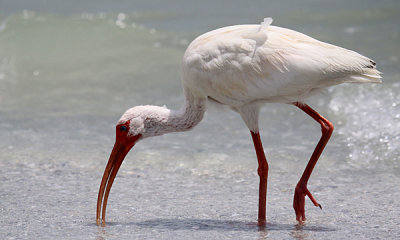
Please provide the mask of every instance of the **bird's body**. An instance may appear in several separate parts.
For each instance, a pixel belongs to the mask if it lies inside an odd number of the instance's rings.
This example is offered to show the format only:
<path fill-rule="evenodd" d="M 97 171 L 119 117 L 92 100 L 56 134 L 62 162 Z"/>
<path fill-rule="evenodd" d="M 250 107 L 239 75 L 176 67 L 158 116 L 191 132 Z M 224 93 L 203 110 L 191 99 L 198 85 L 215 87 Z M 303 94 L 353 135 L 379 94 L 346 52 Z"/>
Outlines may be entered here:
<path fill-rule="evenodd" d="M 241 25 L 226 27 L 209 32 L 198 37 L 191 43 L 184 54 L 182 66 L 182 78 L 185 97 L 185 107 L 179 111 L 174 111 L 163 107 L 149 106 L 139 106 L 129 109 L 120 119 L 117 126 L 117 142 L 135 139 L 131 147 L 140 139 L 172 132 L 189 130 L 201 121 L 206 110 L 207 99 L 211 99 L 221 104 L 226 105 L 239 112 L 252 134 L 259 163 L 260 187 L 259 222 L 265 222 L 265 206 L 266 181 L 268 169 L 258 132 L 258 121 L 259 109 L 262 104 L 268 102 L 275 102 L 293 104 L 300 108 L 321 124 L 323 135 L 310 161 L 312 166 L 306 168 L 304 175 L 298 185 L 301 193 L 296 193 L 294 205 L 298 221 L 305 220 L 304 213 L 304 197 L 296 203 L 296 196 L 307 195 L 312 199 L 315 205 L 319 205 L 308 191 L 306 186 L 309 176 L 333 129 L 328 121 L 303 103 L 304 99 L 322 90 L 327 87 L 347 82 L 366 82 L 377 83 L 381 82 L 380 72 L 375 68 L 375 62 L 353 51 L 322 42 L 295 31 L 270 25 L 273 19 L 267 18 L 259 25 Z M 99 192 L 97 220 L 100 220 L 99 212 L 106 182 L 108 181 L 106 194 L 104 198 L 103 213 L 104 214 L 109 190 L 119 167 L 113 167 L 118 156 L 114 147 L 110 162 L 109 170 L 106 169 Z M 128 147 L 122 147 L 123 157 L 129 151 Z M 127 129 L 125 136 L 121 130 L 123 126 Z M 303 209 L 296 210 L 296 206 L 300 209 L 303 204 Z"/>
<path fill-rule="evenodd" d="M 260 25 L 239 25 L 226 27 L 211 31 L 196 38 L 188 47 L 183 57 L 183 83 L 190 91 L 210 98 L 222 104 L 227 105 L 240 112 L 241 108 L 257 107 L 266 102 L 275 102 L 286 103 L 301 102 L 308 97 L 322 90 L 326 87 L 346 82 L 380 82 L 379 72 L 375 68 L 372 60 L 353 51 L 322 42 L 296 31 L 269 25 L 270 21 L 266 20 Z"/>

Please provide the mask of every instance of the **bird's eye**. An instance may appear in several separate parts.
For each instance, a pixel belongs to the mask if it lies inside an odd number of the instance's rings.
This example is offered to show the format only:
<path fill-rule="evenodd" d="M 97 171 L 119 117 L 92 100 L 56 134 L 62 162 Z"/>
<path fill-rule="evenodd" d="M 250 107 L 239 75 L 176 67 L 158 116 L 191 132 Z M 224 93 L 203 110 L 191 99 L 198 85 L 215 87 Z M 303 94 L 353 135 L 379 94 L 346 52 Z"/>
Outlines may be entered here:
<path fill-rule="evenodd" d="M 120 126 L 120 131 L 123 132 L 127 131 L 127 127 L 125 125 L 121 125 L 123 126 Z"/>

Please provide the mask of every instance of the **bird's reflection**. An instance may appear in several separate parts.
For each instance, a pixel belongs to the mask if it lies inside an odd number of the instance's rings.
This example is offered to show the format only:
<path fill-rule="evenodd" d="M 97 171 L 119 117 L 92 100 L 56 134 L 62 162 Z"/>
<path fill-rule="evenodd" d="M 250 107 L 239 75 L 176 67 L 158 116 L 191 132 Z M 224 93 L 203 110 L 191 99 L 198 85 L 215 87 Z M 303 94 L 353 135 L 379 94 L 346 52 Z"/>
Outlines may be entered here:
<path fill-rule="evenodd" d="M 293 227 L 295 228 L 289 233 L 294 239 L 299 240 L 305 240 L 309 239 L 309 235 L 308 231 L 303 231 L 305 225 L 301 224 L 297 224 Z"/>
<path fill-rule="evenodd" d="M 137 222 L 109 222 L 105 227 L 99 226 L 97 231 L 96 240 L 104 240 L 108 238 L 108 236 L 106 229 L 110 227 L 129 225 L 133 227 L 137 227 L 142 230 L 147 229 L 158 229 L 172 231 L 188 230 L 195 231 L 215 231 L 219 232 L 232 231 L 249 232 L 258 233 L 258 240 L 265 240 L 273 235 L 277 234 L 284 238 L 293 238 L 297 240 L 306 240 L 311 238 L 312 232 L 317 232 L 336 231 L 336 229 L 323 226 L 313 226 L 302 224 L 269 223 L 265 226 L 257 226 L 256 222 L 237 221 L 206 219 L 153 219 Z"/>
<path fill-rule="evenodd" d="M 98 226 L 98 230 L 96 236 L 96 240 L 106 240 L 107 238 L 106 239 L 107 235 L 106 228 L 102 226 Z"/>

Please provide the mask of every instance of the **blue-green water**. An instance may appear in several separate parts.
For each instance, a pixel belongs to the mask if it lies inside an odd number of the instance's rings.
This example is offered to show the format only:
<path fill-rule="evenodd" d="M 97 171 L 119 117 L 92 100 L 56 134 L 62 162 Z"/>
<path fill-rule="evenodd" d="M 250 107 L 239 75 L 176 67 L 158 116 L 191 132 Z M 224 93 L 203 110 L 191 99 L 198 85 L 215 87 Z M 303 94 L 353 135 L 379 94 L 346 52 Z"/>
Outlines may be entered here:
<path fill-rule="evenodd" d="M 0 239 L 395 239 L 399 236 L 400 192 L 399 138 L 400 134 L 400 62 L 400 3 L 396 1 L 249 1 L 122 1 L 0 0 Z M 257 162 L 248 130 L 237 114 L 229 110 L 210 107 L 206 117 L 193 131 L 166 135 L 142 141 L 131 151 L 120 170 L 110 195 L 107 214 L 108 225 L 100 228 L 94 223 L 98 188 L 114 139 L 114 125 L 126 108 L 142 104 L 166 105 L 177 110 L 183 101 L 180 83 L 180 63 L 185 47 L 199 34 L 222 26 L 246 23 L 259 23 L 266 16 L 274 17 L 274 24 L 303 32 L 318 39 L 355 50 L 375 60 L 384 76 L 382 85 L 344 85 L 333 87 L 322 95 L 311 98 L 308 103 L 334 123 L 335 131 L 310 180 L 309 188 L 323 207 L 322 211 L 306 202 L 307 225 L 297 226 L 292 204 L 294 188 L 320 135 L 319 125 L 294 107 L 280 104 L 265 104 L 260 119 L 261 133 L 270 168 L 267 214 L 269 224 L 265 230 L 256 228 L 258 192 Z"/>

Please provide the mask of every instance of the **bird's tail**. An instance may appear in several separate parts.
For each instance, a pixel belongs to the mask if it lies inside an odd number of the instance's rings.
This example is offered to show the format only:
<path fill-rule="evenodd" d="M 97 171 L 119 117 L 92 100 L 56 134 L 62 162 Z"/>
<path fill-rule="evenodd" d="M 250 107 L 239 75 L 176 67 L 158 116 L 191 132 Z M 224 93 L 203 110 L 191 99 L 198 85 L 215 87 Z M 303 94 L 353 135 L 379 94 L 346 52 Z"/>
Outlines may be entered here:
<path fill-rule="evenodd" d="M 367 70 L 363 73 L 355 75 L 351 75 L 346 82 L 361 83 L 382 83 L 381 76 L 381 72 L 380 72 L 376 69 L 371 69 Z"/>
<path fill-rule="evenodd" d="M 381 72 L 377 70 L 375 62 L 369 59 L 368 60 L 368 64 L 367 64 L 361 68 L 361 71 L 356 71 L 358 72 L 347 77 L 346 78 L 345 82 L 354 83 L 382 83 L 381 77 Z"/>

